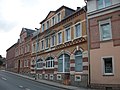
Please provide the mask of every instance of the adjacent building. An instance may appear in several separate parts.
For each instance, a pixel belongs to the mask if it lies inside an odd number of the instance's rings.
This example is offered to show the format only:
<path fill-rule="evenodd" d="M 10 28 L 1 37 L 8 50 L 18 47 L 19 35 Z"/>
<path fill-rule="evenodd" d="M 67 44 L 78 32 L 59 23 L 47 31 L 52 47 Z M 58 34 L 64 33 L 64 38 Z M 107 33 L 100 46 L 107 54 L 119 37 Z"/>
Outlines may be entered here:
<path fill-rule="evenodd" d="M 16 42 L 15 44 L 11 46 L 11 47 L 6 50 L 7 54 L 6 55 L 6 69 L 10 71 L 14 71 L 15 63 L 14 65 L 15 61 L 15 50 Z"/>
<path fill-rule="evenodd" d="M 63 6 L 61 7 L 55 11 L 50 11 L 46 18 L 42 21 L 39 23 L 41 24 L 40 33 L 36 34 L 37 35 L 32 38 L 32 58 L 30 59 L 34 60 L 30 63 L 32 63 L 32 71 L 35 73 L 37 73 L 37 77 L 38 79 L 42 79 L 49 80 L 62 83 L 68 85 L 69 84 L 77 86 L 85 86 L 85 88 L 88 84 L 88 64 L 87 47 L 86 22 L 85 18 L 86 14 L 85 11 L 86 7 L 80 8 L 78 6 L 77 10 L 74 10 L 65 6 Z M 34 67 L 36 64 L 36 68 Z"/>
<path fill-rule="evenodd" d="M 120 73 L 119 69 L 120 57 L 120 0 L 87 0 L 87 7 L 88 11 L 87 12 L 88 18 L 88 22 L 90 37 L 90 83 L 91 87 L 106 89 L 111 89 L 115 90 L 116 89 L 120 89 Z"/>

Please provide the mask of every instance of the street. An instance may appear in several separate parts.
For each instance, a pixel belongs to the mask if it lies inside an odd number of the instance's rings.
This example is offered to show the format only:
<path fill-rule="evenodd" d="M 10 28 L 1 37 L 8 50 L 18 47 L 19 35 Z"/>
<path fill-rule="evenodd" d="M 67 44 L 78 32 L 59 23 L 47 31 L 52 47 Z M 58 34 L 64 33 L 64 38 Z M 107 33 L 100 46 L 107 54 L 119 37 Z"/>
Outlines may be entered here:
<path fill-rule="evenodd" d="M 63 90 L 65 89 L 55 87 L 40 83 L 34 81 L 24 78 L 17 76 L 13 74 L 7 73 L 9 72 L 0 71 L 0 90 Z"/>

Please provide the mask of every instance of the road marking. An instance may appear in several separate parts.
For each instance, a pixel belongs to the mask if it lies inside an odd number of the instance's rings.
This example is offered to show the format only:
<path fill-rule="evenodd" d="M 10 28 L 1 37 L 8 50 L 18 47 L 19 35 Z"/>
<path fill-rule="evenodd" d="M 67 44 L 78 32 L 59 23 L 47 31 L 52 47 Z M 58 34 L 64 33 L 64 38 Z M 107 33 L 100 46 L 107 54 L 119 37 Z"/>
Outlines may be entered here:
<path fill-rule="evenodd" d="M 28 88 L 24 89 L 27 90 L 31 90 Z"/>
<path fill-rule="evenodd" d="M 3 77 L 1 77 L 2 79 L 6 81 L 7 79 Z"/>
<path fill-rule="evenodd" d="M 20 88 L 23 88 L 23 86 L 19 85 Z"/>

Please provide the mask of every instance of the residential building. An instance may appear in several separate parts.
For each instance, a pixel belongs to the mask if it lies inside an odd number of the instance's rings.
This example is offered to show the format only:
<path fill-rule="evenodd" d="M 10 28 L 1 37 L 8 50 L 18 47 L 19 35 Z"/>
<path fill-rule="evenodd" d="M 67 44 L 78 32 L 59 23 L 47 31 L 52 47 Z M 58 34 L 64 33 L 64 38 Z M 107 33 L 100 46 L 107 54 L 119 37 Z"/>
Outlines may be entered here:
<path fill-rule="evenodd" d="M 105 90 L 111 89 L 114 90 L 118 89 L 120 90 L 120 73 L 119 69 L 120 57 L 120 24 L 120 0 L 87 0 L 87 11 L 88 21 L 90 40 L 90 83 L 91 87 L 97 88 L 101 88 L 102 90 L 106 89 Z"/>
<path fill-rule="evenodd" d="M 68 85 L 69 84 L 77 86 L 82 86 L 87 87 L 88 83 L 88 58 L 87 43 L 86 24 L 86 19 L 85 21 L 86 16 L 85 7 L 81 8 L 77 8 L 77 10 L 74 10 L 65 6 L 61 6 L 60 8 L 55 11 L 50 11 L 46 18 L 42 21 L 39 23 L 41 24 L 40 33 L 37 33 L 32 39 L 32 50 L 31 65 L 32 63 L 31 69 L 32 67 L 32 73 L 36 73 L 37 75 L 37 79 L 42 79 L 49 80 L 61 83 Z"/>
<path fill-rule="evenodd" d="M 15 59 L 15 50 L 16 42 L 15 44 L 11 46 L 11 47 L 6 50 L 7 54 L 6 52 L 6 69 L 10 71 L 14 71 L 14 67 Z"/>
<path fill-rule="evenodd" d="M 31 42 L 32 37 L 32 33 L 36 32 L 35 31 L 35 30 L 28 29 L 26 28 L 22 28 L 20 35 L 20 40 L 19 38 L 17 44 L 16 42 L 15 53 L 15 63 L 14 61 L 15 66 L 14 69 L 15 67 L 15 72 L 23 74 L 30 74 L 31 69 L 30 68 L 31 64 L 30 66 L 31 58 L 31 46 L 32 48 L 31 44 L 32 40 Z"/>

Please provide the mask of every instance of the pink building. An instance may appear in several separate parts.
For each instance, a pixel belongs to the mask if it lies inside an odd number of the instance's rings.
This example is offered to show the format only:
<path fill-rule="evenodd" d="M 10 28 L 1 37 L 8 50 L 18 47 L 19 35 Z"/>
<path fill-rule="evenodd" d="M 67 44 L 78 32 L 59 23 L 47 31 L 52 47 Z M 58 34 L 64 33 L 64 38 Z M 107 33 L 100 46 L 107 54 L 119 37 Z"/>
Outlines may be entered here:
<path fill-rule="evenodd" d="M 119 67 L 120 61 L 120 0 L 87 0 L 87 9 L 88 9 L 87 13 L 88 17 L 88 21 L 90 37 L 90 81 L 91 87 L 100 88 L 102 88 L 102 90 L 106 89 L 106 90 L 110 89 L 114 90 L 118 89 L 120 90 L 120 69 L 119 71 L 120 65 Z"/>

